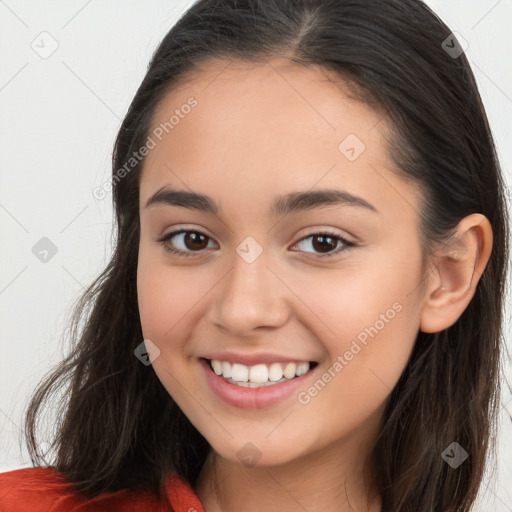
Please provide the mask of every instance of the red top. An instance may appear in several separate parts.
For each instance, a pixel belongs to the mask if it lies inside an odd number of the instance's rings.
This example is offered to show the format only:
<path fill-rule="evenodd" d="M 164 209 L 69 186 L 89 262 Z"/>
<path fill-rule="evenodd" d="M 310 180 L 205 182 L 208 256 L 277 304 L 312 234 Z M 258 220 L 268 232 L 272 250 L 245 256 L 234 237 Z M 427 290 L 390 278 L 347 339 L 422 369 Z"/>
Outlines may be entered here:
<path fill-rule="evenodd" d="M 125 490 L 103 494 L 90 500 L 86 500 L 73 491 L 72 484 L 67 483 L 64 475 L 53 468 L 26 468 L 0 473 L 0 512 L 96 512 L 100 511 L 121 512 L 169 512 L 173 510 L 177 512 L 206 512 L 195 492 L 184 479 L 175 474 L 170 475 L 166 484 L 167 498 L 172 507 L 171 509 L 165 499 L 159 502 L 152 494 Z"/>

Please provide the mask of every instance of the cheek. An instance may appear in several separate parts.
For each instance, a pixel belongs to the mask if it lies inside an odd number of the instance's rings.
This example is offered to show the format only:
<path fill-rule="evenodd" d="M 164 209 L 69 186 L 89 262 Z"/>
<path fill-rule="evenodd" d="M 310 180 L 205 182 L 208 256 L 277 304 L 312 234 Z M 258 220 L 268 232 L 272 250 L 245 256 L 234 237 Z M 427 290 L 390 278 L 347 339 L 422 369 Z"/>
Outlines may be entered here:
<path fill-rule="evenodd" d="M 153 360 L 152 367 L 160 380 L 170 394 L 175 398 L 180 395 L 180 387 L 179 382 L 187 375 L 186 362 L 182 356 L 186 347 L 185 343 L 187 338 L 186 327 L 190 320 L 194 305 L 197 301 L 196 294 L 191 292 L 190 280 L 179 272 L 158 262 L 142 256 L 139 260 L 137 275 L 137 289 L 139 313 L 144 339 L 149 339 L 159 348 L 160 352 L 159 356 Z"/>
<path fill-rule="evenodd" d="M 415 282 L 420 282 L 419 266 L 411 265 L 409 269 L 398 265 L 394 267 L 364 262 L 356 267 L 342 269 L 336 274 L 332 271 L 292 280 L 297 296 L 307 298 L 304 302 L 312 314 L 310 328 L 316 323 L 315 330 L 319 338 L 330 346 L 329 352 L 347 350 L 352 339 L 358 339 L 363 343 L 377 331 L 390 333 L 393 329 L 399 338 L 401 330 L 408 322 L 403 322 L 404 317 L 414 323 L 419 321 L 416 314 L 412 315 L 417 297 L 410 293 Z M 408 339 L 411 330 L 405 335 Z"/>
<path fill-rule="evenodd" d="M 329 361 L 317 378 L 308 388 L 302 389 L 298 399 L 300 403 L 305 405 L 305 411 L 314 416 L 330 418 L 331 422 L 324 434 L 339 435 L 340 430 L 349 431 L 366 422 L 370 416 L 383 406 L 402 374 L 412 351 L 417 333 L 417 326 L 408 319 L 406 305 L 396 302 L 390 304 L 383 299 L 383 307 L 370 310 L 360 308 L 353 302 L 347 305 L 347 314 L 341 316 L 336 327 L 336 335 L 329 338 L 324 337 L 323 342 L 329 353 Z"/>
<path fill-rule="evenodd" d="M 145 337 L 167 345 L 167 341 L 177 338 L 176 333 L 181 325 L 187 323 L 201 299 L 205 294 L 208 288 L 207 284 L 201 285 L 202 281 L 194 277 L 191 267 L 173 267 L 165 264 L 165 257 L 157 250 L 151 250 L 141 243 L 139 254 L 137 273 L 137 290 L 138 304 L 142 328 Z"/>
<path fill-rule="evenodd" d="M 192 280 L 190 270 L 167 266 L 155 258 L 146 257 L 141 253 L 137 273 L 137 283 L 139 311 L 144 338 L 149 339 L 159 347 L 161 353 L 152 363 L 152 369 L 168 393 L 183 411 L 191 422 L 202 432 L 210 431 L 209 417 L 205 420 L 202 409 L 197 407 L 197 399 L 191 401 L 191 396 L 196 397 L 200 396 L 199 377 L 192 372 L 197 371 L 188 355 L 187 339 L 190 339 L 191 331 L 198 322 L 200 300 L 209 288 L 205 282 L 206 291 L 201 289 L 201 281 L 196 279 Z"/>
<path fill-rule="evenodd" d="M 419 254 L 410 254 L 407 263 L 399 258 L 388 260 L 385 265 L 382 258 L 372 264 L 366 262 L 358 268 L 347 269 L 337 280 L 326 273 L 325 277 L 317 276 L 313 282 L 305 281 L 301 283 L 303 296 L 316 297 L 310 304 L 311 308 L 318 316 L 317 333 L 329 354 L 330 365 L 324 380 L 337 383 L 332 386 L 337 389 L 336 394 L 343 402 L 364 408 L 364 404 L 358 403 L 361 396 L 366 396 L 368 405 L 377 403 L 385 399 L 397 382 L 408 361 L 418 333 L 420 318 L 417 294 L 411 293 L 421 280 L 421 260 Z"/>
<path fill-rule="evenodd" d="M 172 327 L 174 314 L 178 305 L 177 294 L 173 292 L 174 287 L 166 286 L 165 279 L 160 278 L 158 272 L 146 266 L 141 267 L 139 264 L 137 283 L 138 304 L 142 328 L 145 338 L 149 338 L 153 340 L 161 340 L 166 332 Z"/>

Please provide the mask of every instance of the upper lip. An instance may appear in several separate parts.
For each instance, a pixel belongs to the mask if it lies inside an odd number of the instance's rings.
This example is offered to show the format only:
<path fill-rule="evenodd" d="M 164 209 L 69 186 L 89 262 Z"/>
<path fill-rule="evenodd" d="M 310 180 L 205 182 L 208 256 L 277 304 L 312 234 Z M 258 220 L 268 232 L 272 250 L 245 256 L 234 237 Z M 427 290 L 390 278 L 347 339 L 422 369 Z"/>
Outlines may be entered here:
<path fill-rule="evenodd" d="M 276 362 L 312 362 L 312 359 L 307 359 L 297 358 L 291 355 L 285 355 L 266 353 L 251 353 L 219 352 L 214 352 L 201 356 L 206 359 L 231 362 L 231 364 L 236 363 L 242 364 L 246 366 L 250 366 L 258 364 L 270 364 Z"/>

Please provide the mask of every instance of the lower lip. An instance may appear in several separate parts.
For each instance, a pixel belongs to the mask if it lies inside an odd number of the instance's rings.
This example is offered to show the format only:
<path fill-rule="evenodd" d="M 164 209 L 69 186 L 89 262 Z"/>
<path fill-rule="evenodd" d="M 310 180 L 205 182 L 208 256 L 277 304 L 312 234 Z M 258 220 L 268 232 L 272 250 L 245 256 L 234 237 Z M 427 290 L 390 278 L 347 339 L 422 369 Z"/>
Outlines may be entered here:
<path fill-rule="evenodd" d="M 268 386 L 264 386 L 257 388 L 251 388 L 243 387 L 227 382 L 224 378 L 219 376 L 212 370 L 209 362 L 201 358 L 200 363 L 204 371 L 207 382 L 216 395 L 229 405 L 244 409 L 258 409 L 271 406 L 284 400 L 297 392 L 300 388 L 304 388 L 305 381 L 310 378 L 318 366 L 317 366 L 303 375 L 284 382 Z"/>

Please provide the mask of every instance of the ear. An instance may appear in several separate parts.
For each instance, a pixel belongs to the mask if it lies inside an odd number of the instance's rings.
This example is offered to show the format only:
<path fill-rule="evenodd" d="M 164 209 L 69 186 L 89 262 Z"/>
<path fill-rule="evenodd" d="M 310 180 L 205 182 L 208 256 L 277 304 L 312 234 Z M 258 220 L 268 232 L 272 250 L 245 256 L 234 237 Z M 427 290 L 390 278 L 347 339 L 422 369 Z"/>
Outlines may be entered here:
<path fill-rule="evenodd" d="M 487 218 L 480 214 L 471 214 L 460 221 L 453 235 L 446 244 L 441 245 L 431 257 L 431 271 L 427 278 L 424 301 L 421 317 L 420 330 L 426 333 L 440 332 L 454 324 L 464 311 L 473 297 L 479 280 L 488 262 L 492 249 L 493 237 L 492 228 Z"/>

